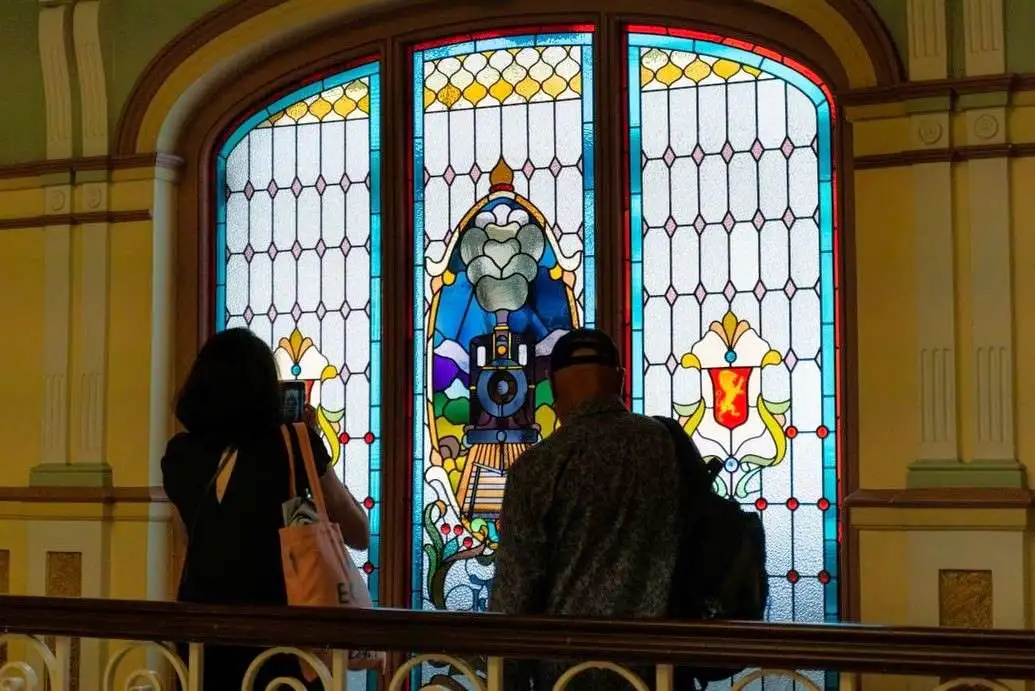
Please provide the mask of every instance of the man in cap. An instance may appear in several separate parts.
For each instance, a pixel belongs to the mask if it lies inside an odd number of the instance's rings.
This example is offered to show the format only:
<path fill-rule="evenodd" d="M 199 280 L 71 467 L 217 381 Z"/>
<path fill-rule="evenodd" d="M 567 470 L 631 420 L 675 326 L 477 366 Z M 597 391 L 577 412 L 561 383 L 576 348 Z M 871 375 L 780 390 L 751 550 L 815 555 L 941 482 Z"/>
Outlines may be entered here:
<path fill-rule="evenodd" d="M 680 532 L 677 460 L 673 442 L 665 427 L 652 418 L 631 413 L 622 401 L 624 374 L 616 346 L 609 336 L 594 329 L 576 329 L 559 338 L 550 356 L 550 376 L 555 412 L 562 425 L 547 439 L 525 452 L 509 470 L 500 523 L 500 540 L 490 609 L 507 614 L 621 618 L 660 618 L 666 615 Z M 507 689 L 550 689 L 569 663 L 541 662 L 507 670 Z M 632 686 L 612 672 L 594 671 L 577 676 L 568 686 L 569 691 L 627 689 Z"/>

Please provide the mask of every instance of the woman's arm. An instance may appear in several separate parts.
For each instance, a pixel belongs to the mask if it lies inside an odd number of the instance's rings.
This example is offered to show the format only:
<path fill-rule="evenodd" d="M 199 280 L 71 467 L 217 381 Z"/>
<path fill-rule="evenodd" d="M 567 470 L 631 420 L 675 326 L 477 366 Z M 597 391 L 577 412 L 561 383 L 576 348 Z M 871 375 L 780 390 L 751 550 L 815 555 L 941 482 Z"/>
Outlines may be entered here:
<path fill-rule="evenodd" d="M 368 548 L 369 544 L 369 530 L 367 514 L 349 491 L 342 483 L 335 472 L 331 469 L 323 474 L 320 480 L 330 520 L 339 523 L 344 541 L 350 547 L 360 550 Z"/>
<path fill-rule="evenodd" d="M 330 458 L 319 436 L 315 409 L 307 405 L 304 413 L 305 419 L 310 431 L 311 442 L 329 517 L 329 519 L 339 524 L 344 542 L 350 547 L 361 550 L 369 547 L 369 528 L 367 514 L 338 477 L 330 466 Z"/>

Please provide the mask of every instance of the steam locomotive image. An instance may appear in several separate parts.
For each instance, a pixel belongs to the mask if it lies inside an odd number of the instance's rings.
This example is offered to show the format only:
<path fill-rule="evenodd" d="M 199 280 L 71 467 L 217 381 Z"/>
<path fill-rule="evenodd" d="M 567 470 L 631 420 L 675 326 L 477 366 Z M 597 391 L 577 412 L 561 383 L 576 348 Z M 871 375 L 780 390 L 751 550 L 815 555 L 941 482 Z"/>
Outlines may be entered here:
<path fill-rule="evenodd" d="M 522 452 L 540 440 L 540 428 L 535 422 L 534 349 L 536 344 L 521 334 L 511 331 L 506 322 L 495 325 L 493 332 L 473 338 L 468 351 L 471 359 L 470 398 L 470 423 L 465 430 L 466 442 L 470 449 L 468 460 L 459 484 L 457 499 L 462 512 L 471 518 L 497 519 L 502 503 L 506 473 Z"/>

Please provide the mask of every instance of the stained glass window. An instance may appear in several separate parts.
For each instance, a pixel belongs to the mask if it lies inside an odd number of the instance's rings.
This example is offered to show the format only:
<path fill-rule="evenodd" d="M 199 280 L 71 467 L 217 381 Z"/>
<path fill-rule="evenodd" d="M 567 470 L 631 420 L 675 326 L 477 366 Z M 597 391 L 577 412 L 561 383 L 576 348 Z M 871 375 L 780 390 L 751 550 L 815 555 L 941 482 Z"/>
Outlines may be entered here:
<path fill-rule="evenodd" d="M 557 27 L 521 35 L 484 34 L 419 46 L 413 52 L 414 143 L 413 176 L 415 245 L 414 510 L 413 604 L 415 608 L 481 611 L 487 607 L 497 537 L 496 524 L 508 467 L 524 449 L 550 433 L 556 424 L 544 361 L 559 334 L 594 320 L 593 124 L 592 117 L 592 27 Z"/>
<path fill-rule="evenodd" d="M 838 448 L 835 181 L 831 152 L 831 97 L 823 83 L 804 67 L 761 47 L 694 32 L 634 27 L 628 37 L 629 133 L 630 141 L 628 257 L 631 304 L 631 395 L 635 411 L 676 416 L 692 434 L 703 455 L 723 463 L 717 487 L 762 516 L 767 534 L 771 596 L 767 618 L 776 621 L 837 621 L 838 611 Z"/>
<path fill-rule="evenodd" d="M 381 329 L 380 212 L 380 97 L 378 63 L 368 63 L 305 86 L 252 115 L 228 137 L 217 158 L 216 329 L 245 326 L 271 344 L 282 380 L 304 380 L 309 403 L 316 409 L 319 426 L 337 473 L 369 512 L 371 542 L 369 551 L 354 551 L 352 556 L 365 572 L 373 598 L 377 599 L 380 520 Z"/>

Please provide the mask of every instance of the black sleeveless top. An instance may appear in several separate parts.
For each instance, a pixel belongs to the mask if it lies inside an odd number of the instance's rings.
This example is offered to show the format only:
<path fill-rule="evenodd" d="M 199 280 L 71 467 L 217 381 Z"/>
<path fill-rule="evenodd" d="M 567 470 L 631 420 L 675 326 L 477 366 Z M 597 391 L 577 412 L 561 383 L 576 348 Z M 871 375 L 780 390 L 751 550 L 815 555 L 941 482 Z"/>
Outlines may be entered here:
<path fill-rule="evenodd" d="M 290 495 L 288 459 L 280 429 L 258 435 L 239 449 L 235 466 L 221 501 L 217 499 L 214 479 L 224 450 L 189 433 L 178 434 L 169 441 L 162 464 L 164 490 L 179 512 L 188 532 L 188 547 L 178 595 L 180 601 L 223 604 L 286 605 L 286 595 L 280 558 L 279 531 L 283 524 L 281 505 Z M 318 473 L 322 476 L 331 461 L 317 433 L 309 430 Z M 296 481 L 299 492 L 309 488 L 296 446 Z"/>

